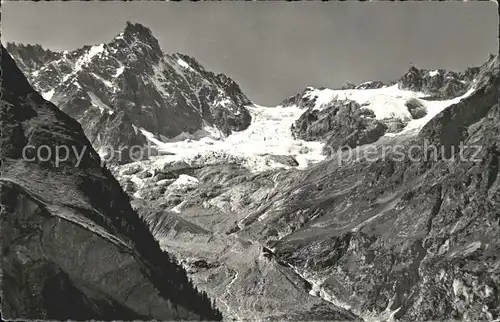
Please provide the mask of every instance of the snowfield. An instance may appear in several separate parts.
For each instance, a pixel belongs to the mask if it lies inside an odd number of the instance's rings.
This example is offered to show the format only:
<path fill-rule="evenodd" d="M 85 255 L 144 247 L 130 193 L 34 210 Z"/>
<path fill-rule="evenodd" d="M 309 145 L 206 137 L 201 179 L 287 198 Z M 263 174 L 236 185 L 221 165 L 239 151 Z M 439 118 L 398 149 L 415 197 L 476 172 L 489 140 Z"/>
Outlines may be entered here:
<path fill-rule="evenodd" d="M 473 92 L 473 87 L 464 95 L 450 100 L 434 101 L 428 101 L 424 99 L 427 95 L 425 93 L 399 89 L 397 84 L 391 86 L 374 89 L 361 89 L 343 90 L 321 89 L 314 89 L 306 93 L 304 97 L 315 100 L 314 110 L 321 110 L 327 107 L 329 103 L 335 100 L 340 100 L 355 101 L 365 108 L 374 112 L 375 118 L 381 120 L 395 118 L 408 121 L 412 124 L 411 128 L 414 129 L 422 126 L 445 108 L 460 101 L 460 99 L 467 97 Z M 413 120 L 405 104 L 410 98 L 416 98 L 425 106 L 428 112 L 428 116 L 418 120 Z"/>
<path fill-rule="evenodd" d="M 397 83 L 394 86 L 384 87 L 377 89 L 356 89 L 348 90 L 316 89 L 309 92 L 304 96 L 310 99 L 316 98 L 314 110 L 323 110 L 332 100 L 345 100 L 354 101 L 373 111 L 378 119 L 398 118 L 403 120 L 412 119 L 405 104 L 408 99 L 425 97 L 427 94 L 399 89 Z"/>
<path fill-rule="evenodd" d="M 323 145 L 321 142 L 310 142 L 293 139 L 290 128 L 294 121 L 298 119 L 305 110 L 294 107 L 280 108 L 254 105 L 247 107 L 252 117 L 252 123 L 245 131 L 235 132 L 229 136 L 224 138 L 217 129 L 207 126 L 202 130 L 192 135 L 184 134 L 167 142 L 162 142 L 153 134 L 143 129 L 139 129 L 160 151 L 174 154 L 160 157 L 154 163 L 155 167 L 162 168 L 167 164 L 183 161 L 191 165 L 198 163 L 208 164 L 227 163 L 235 162 L 246 167 L 251 171 L 258 172 L 274 168 L 286 168 L 290 166 L 271 159 L 268 155 L 293 156 L 299 164 L 298 168 L 304 168 L 313 163 L 319 162 L 325 158 L 321 153 Z"/>
<path fill-rule="evenodd" d="M 471 95 L 475 89 L 473 85 L 464 95 L 448 100 L 424 100 L 427 94 L 413 91 L 399 89 L 397 84 L 391 86 L 374 89 L 333 90 L 331 89 L 313 89 L 304 95 L 304 97 L 315 100 L 314 110 L 321 110 L 327 107 L 329 103 L 335 100 L 340 100 L 355 101 L 365 108 L 374 112 L 375 118 L 381 120 L 395 118 L 407 122 L 406 127 L 400 133 L 389 133 L 385 134 L 392 137 L 404 134 L 416 133 L 428 122 L 447 107 L 457 103 L 462 99 Z M 417 99 L 427 109 L 427 115 L 419 119 L 413 119 L 406 106 L 406 102 L 412 98 Z M 432 74 L 437 76 L 438 71 L 433 71 Z"/>
<path fill-rule="evenodd" d="M 276 168 L 288 168 L 292 166 L 283 161 L 279 161 L 269 156 L 291 156 L 298 162 L 297 169 L 303 169 L 312 164 L 322 161 L 325 157 L 322 153 L 323 143 L 318 141 L 306 141 L 293 138 L 290 128 L 305 110 L 294 105 L 286 107 L 265 107 L 257 105 L 247 106 L 252 118 L 252 123 L 245 131 L 235 132 L 227 137 L 223 137 L 217 129 L 209 126 L 193 134 L 184 133 L 165 142 L 144 129 L 138 128 L 158 150 L 169 154 L 155 159 L 152 167 L 160 169 L 175 163 L 184 162 L 190 166 L 229 163 L 241 164 L 254 173 Z M 376 89 L 339 90 L 323 89 L 312 89 L 303 96 L 310 98 L 316 97 L 314 109 L 324 109 L 332 100 L 352 100 L 373 111 L 376 118 L 381 120 L 393 118 L 399 118 L 407 123 L 406 127 L 400 133 L 387 133 L 386 136 L 391 137 L 402 135 L 415 134 L 429 121 L 447 107 L 472 94 L 474 87 L 462 96 L 453 99 L 440 101 L 428 101 L 423 99 L 427 94 L 398 89 L 397 85 Z M 418 98 L 427 110 L 427 115 L 419 119 L 413 119 L 405 104 L 411 98 Z"/>
<path fill-rule="evenodd" d="M 464 95 L 448 100 L 437 101 L 433 101 L 419 100 L 423 103 L 427 110 L 427 115 L 419 119 L 412 119 L 402 131 L 394 134 L 390 133 L 386 134 L 386 136 L 396 136 L 411 133 L 411 132 L 418 133 L 422 127 L 426 124 L 433 118 L 447 107 L 460 102 L 462 98 L 463 99 L 469 96 L 474 92 L 475 88 L 471 87 Z"/>
<path fill-rule="evenodd" d="M 307 141 L 294 139 L 291 132 L 291 126 L 306 110 L 295 105 L 289 106 L 266 107 L 258 105 L 247 106 L 252 118 L 250 126 L 245 131 L 235 132 L 225 138 L 219 130 L 207 124 L 204 128 L 193 134 L 183 133 L 174 138 L 168 139 L 157 136 L 143 128 L 134 126 L 136 132 L 141 132 L 163 155 L 154 159 L 153 166 L 160 169 L 175 163 L 183 162 L 189 166 L 216 164 L 240 164 L 255 173 L 271 169 L 293 167 L 298 163 L 297 169 L 303 169 L 326 158 L 322 154 L 324 143 L 319 141 Z M 358 89 L 338 90 L 308 87 L 302 98 L 314 101 L 313 110 L 322 110 L 328 107 L 332 101 L 355 101 L 364 108 L 373 111 L 377 120 L 400 119 L 406 127 L 400 133 L 385 133 L 387 137 L 416 134 L 429 121 L 447 107 L 470 95 L 474 90 L 474 86 L 463 96 L 448 100 L 440 101 L 425 100 L 425 93 L 399 89 L 397 84 L 374 89 Z M 147 81 L 153 84 L 165 100 L 171 96 L 165 88 L 165 84 L 170 82 L 165 73 L 170 66 L 189 83 L 187 74 L 198 73 L 180 55 L 173 55 L 162 60 L 153 66 L 153 73 Z M 59 94 L 55 89 L 71 78 L 76 86 L 80 87 L 76 78 L 77 72 L 99 57 L 109 56 L 108 47 L 101 44 L 91 47 L 74 62 L 73 71 L 64 77 L 61 83 L 53 89 L 41 93 L 46 100 L 57 100 Z M 92 72 L 92 76 L 114 92 L 120 89 L 115 86 L 116 78 L 123 74 L 126 66 L 121 62 L 109 80 Z M 406 105 L 409 99 L 418 99 L 428 113 L 420 119 L 413 119 Z M 107 105 L 93 92 L 87 92 L 91 104 L 102 113 L 114 114 L 114 107 Z M 213 101 L 214 106 L 232 108 L 230 98 L 223 95 Z M 438 69 L 427 72 L 433 78 L 441 73 Z"/>

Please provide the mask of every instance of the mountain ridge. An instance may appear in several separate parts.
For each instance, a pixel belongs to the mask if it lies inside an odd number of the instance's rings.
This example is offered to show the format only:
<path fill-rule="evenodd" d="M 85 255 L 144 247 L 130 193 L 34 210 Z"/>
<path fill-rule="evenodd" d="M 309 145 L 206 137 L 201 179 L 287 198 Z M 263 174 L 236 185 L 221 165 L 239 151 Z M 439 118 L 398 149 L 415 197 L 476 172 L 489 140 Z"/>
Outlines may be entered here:
<path fill-rule="evenodd" d="M 428 95 L 427 99 L 447 99 L 459 96 L 466 92 L 464 88 L 468 87 L 476 74 L 478 73 L 480 66 L 468 67 L 461 71 L 450 70 L 441 68 L 436 69 L 426 68 L 421 68 L 411 65 L 405 73 L 396 80 L 383 81 L 377 80 L 370 80 L 355 84 L 349 81 L 338 87 L 332 87 L 333 90 L 374 89 L 391 86 L 397 84 L 399 89 L 407 89 L 418 92 L 423 91 Z M 303 90 L 289 96 L 281 101 L 277 106 L 287 106 L 294 104 L 306 107 L 300 104 L 299 98 L 303 96 L 309 91 L 317 89 L 320 90 L 330 88 L 325 86 L 306 86 Z M 496 55 L 489 54 L 488 61 Z M 453 91 L 453 85 L 460 86 Z M 458 82 L 466 86 L 457 85 Z"/>
<path fill-rule="evenodd" d="M 125 29 L 108 43 L 83 47 L 75 50 L 56 52 L 45 50 L 39 46 L 7 44 L 7 48 L 35 88 L 43 93 L 44 97 L 50 100 L 81 123 L 86 134 L 102 155 L 109 146 L 115 149 L 122 146 L 146 145 L 150 132 L 159 139 L 172 138 L 184 132 L 191 134 L 208 126 L 216 128 L 224 135 L 245 129 L 251 123 L 251 117 L 245 106 L 252 103 L 232 79 L 223 74 L 216 74 L 208 71 L 193 58 L 183 54 L 164 54 L 150 29 L 138 23 L 134 24 L 127 22 Z M 119 116 L 122 111 L 125 115 Z"/>

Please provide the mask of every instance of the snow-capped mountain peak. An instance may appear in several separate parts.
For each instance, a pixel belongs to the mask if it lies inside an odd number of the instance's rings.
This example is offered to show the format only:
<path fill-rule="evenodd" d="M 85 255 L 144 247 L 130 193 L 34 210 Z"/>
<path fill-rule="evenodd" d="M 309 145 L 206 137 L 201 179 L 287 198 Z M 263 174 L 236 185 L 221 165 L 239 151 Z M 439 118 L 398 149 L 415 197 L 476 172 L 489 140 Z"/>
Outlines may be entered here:
<path fill-rule="evenodd" d="M 117 45 L 120 50 L 127 48 L 131 50 L 136 54 L 152 55 L 153 53 L 159 56 L 164 55 L 160 47 L 158 40 L 154 36 L 151 30 L 139 23 L 135 23 L 127 22 L 125 29 L 119 34 L 116 36 L 110 46 Z"/>
<path fill-rule="evenodd" d="M 32 84 L 46 98 L 57 104 L 61 109 L 79 121 L 96 149 L 106 146 L 129 145 L 133 142 L 144 144 L 148 141 L 142 134 L 127 130 L 135 127 L 144 129 L 158 137 L 172 138 L 182 133 L 193 133 L 208 125 L 217 127 L 226 135 L 245 128 L 249 125 L 250 115 L 244 106 L 252 103 L 234 81 L 225 75 L 210 72 L 192 57 L 178 53 L 170 55 L 164 54 L 157 40 L 150 29 L 138 23 L 128 22 L 123 31 L 106 43 L 87 45 L 75 50 L 54 53 L 39 46 L 9 45 L 9 50 Z M 117 116 L 120 111 L 126 114 L 126 118 Z M 133 123 L 119 126 L 124 121 Z"/>

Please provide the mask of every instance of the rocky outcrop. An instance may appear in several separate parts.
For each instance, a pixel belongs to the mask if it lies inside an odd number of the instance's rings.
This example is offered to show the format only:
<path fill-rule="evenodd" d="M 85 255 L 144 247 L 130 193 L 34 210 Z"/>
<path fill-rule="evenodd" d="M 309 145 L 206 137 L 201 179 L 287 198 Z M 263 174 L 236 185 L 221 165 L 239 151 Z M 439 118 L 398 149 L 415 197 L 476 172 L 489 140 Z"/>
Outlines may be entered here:
<path fill-rule="evenodd" d="M 498 78 L 499 70 L 499 61 L 498 56 L 491 56 L 487 62 L 481 67 L 477 74 L 478 79 L 477 84 L 477 88 L 474 94 L 464 99 L 460 102 L 444 110 L 430 121 L 422 130 L 420 134 L 422 138 L 428 139 L 433 144 L 441 146 L 446 150 L 445 154 L 447 157 L 460 149 L 460 143 L 465 141 L 471 134 L 471 126 L 487 116 L 493 105 L 498 104 L 499 98 L 499 94 L 498 90 L 500 85 Z M 490 114 L 490 118 L 496 116 Z"/>
<path fill-rule="evenodd" d="M 323 140 L 327 142 L 324 148 L 324 153 L 329 155 L 345 147 L 354 148 L 358 146 L 374 142 L 384 135 L 388 127 L 381 122 L 373 118 L 373 112 L 363 108 L 355 102 L 334 101 L 330 106 L 322 110 L 317 110 L 309 109 L 301 115 L 299 119 L 292 126 L 291 130 L 295 137 L 306 140 Z"/>
<path fill-rule="evenodd" d="M 306 97 L 304 96 L 313 88 L 309 87 L 298 93 L 282 101 L 282 102 L 278 105 L 282 107 L 295 106 L 306 109 L 314 106 L 314 101 L 310 100 Z"/>
<path fill-rule="evenodd" d="M 171 138 L 183 133 L 193 133 L 208 125 L 219 128 L 225 135 L 245 129 L 251 123 L 251 117 L 245 106 L 251 103 L 248 98 L 234 81 L 225 75 L 209 72 L 193 58 L 182 54 L 164 55 L 157 40 L 149 29 L 139 24 L 127 23 L 126 29 L 108 43 L 84 47 L 73 51 L 53 52 L 37 46 L 9 44 L 8 49 L 29 79 L 32 85 L 45 97 L 82 124 L 83 130 L 97 150 L 145 144 L 146 139 L 139 129 L 144 129 L 159 138 Z"/>
<path fill-rule="evenodd" d="M 378 80 L 376 81 L 371 81 L 360 84 L 354 87 L 356 88 L 353 89 L 374 89 L 381 88 L 385 85 L 382 81 L 378 81 Z"/>
<path fill-rule="evenodd" d="M 420 100 L 416 98 L 412 98 L 407 101 L 405 105 L 407 108 L 413 119 L 419 119 L 427 115 L 427 110 L 425 106 Z"/>
<path fill-rule="evenodd" d="M 356 88 L 356 84 L 349 82 L 347 82 L 341 86 L 341 89 L 344 90 L 354 89 Z"/>
<path fill-rule="evenodd" d="M 7 319 L 74 320 L 200 320 L 220 320 L 222 316 L 205 294 L 197 291 L 184 271 L 169 254 L 162 251 L 150 232 L 147 225 L 130 206 L 129 199 L 109 171 L 100 165 L 100 158 L 84 135 L 80 124 L 34 91 L 2 46 L 1 68 L 2 72 L 2 101 L 0 115 L 2 134 L 0 141 L 1 176 L 0 181 L 2 272 L 2 317 Z M 62 147 L 68 147 L 70 154 L 55 154 Z"/>
<path fill-rule="evenodd" d="M 459 73 L 442 69 L 435 70 L 421 69 L 412 66 L 404 76 L 398 81 L 398 87 L 402 89 L 429 94 L 429 99 L 438 99 L 440 100 L 453 98 L 463 95 L 470 87 L 477 76 L 479 71 L 479 67 L 472 67 L 468 68 L 464 71 Z"/>

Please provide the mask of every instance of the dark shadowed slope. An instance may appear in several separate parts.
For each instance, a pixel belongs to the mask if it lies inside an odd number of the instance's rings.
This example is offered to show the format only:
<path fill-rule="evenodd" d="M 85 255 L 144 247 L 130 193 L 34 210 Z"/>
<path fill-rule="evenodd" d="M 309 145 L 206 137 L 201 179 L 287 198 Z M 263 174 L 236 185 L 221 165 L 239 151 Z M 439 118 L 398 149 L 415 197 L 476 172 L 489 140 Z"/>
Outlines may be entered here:
<path fill-rule="evenodd" d="M 107 169 L 100 166 L 100 159 L 85 136 L 79 123 L 68 116 L 33 90 L 6 50 L 2 46 L 2 97 L 0 115 L 1 128 L 0 153 L 2 163 L 0 184 L 1 194 L 2 293 L 1 298 L 2 314 L 3 318 L 40 319 L 112 320 L 153 319 L 163 320 L 194 319 L 220 320 L 221 316 L 204 293 L 200 294 L 192 285 L 183 269 L 167 254 L 162 252 L 146 226 L 129 204 L 129 199 Z M 54 153 L 47 161 L 25 159 L 36 157 L 32 149 L 23 157 L 23 147 L 29 145 L 38 147 L 45 145 L 54 151 L 55 146 L 66 146 L 84 155 L 78 167 L 75 155 L 71 153 L 66 162 L 56 165 Z"/>

